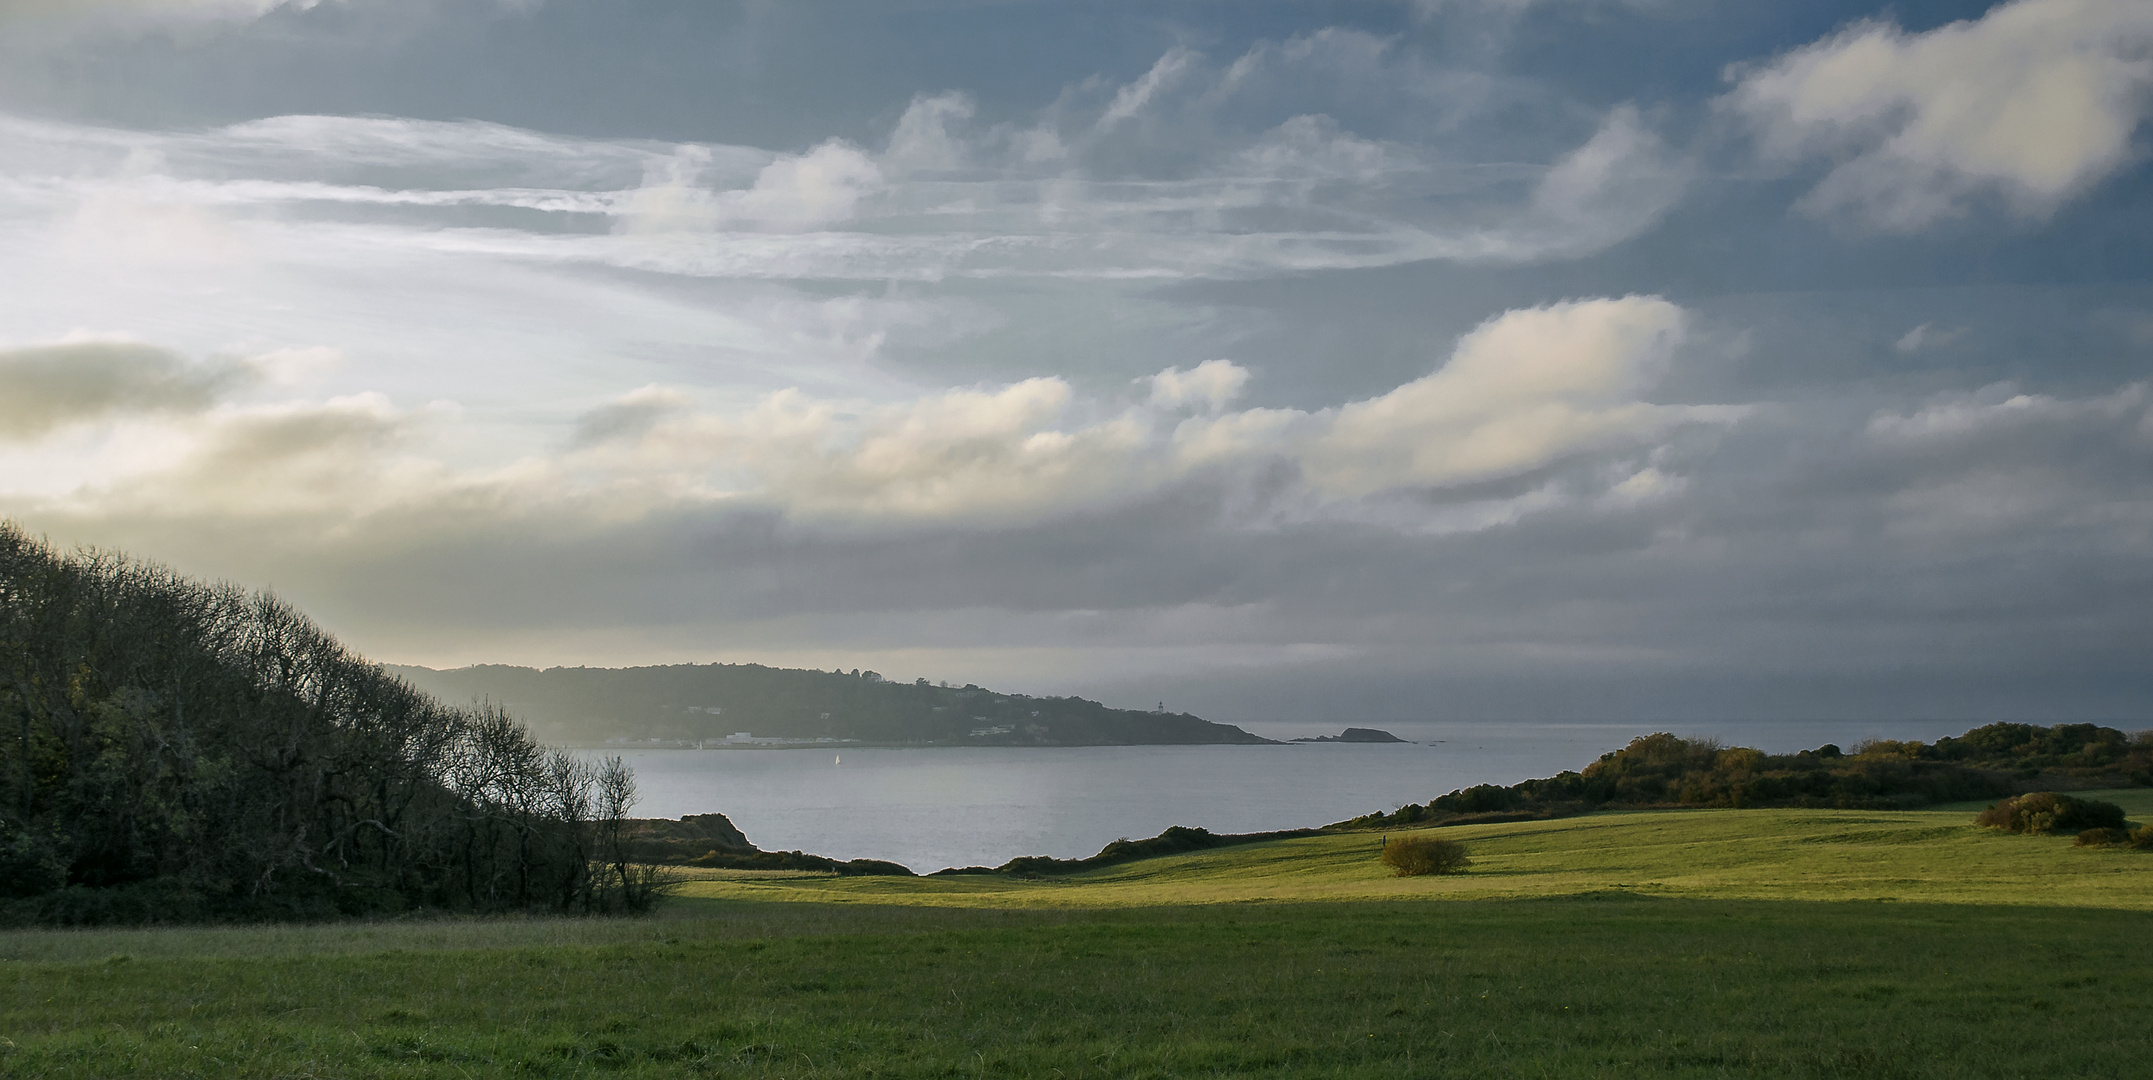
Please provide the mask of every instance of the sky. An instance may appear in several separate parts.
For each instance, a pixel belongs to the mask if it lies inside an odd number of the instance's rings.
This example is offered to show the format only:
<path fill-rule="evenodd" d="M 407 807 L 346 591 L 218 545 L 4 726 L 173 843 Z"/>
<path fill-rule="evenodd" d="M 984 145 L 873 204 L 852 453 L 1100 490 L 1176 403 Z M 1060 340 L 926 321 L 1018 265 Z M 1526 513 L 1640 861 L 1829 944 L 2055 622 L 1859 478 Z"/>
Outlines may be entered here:
<path fill-rule="evenodd" d="M 1422 0 L 1412 3 L 585 0 L 0 0 L 0 514 L 61 544 L 121 549 L 199 576 L 275 590 L 372 659 L 432 666 L 747 662 L 848 669 L 1183 709 L 1217 720 L 2107 720 L 2153 717 L 2153 7 L 2142 0 L 1850 3 L 1833 0 Z"/>

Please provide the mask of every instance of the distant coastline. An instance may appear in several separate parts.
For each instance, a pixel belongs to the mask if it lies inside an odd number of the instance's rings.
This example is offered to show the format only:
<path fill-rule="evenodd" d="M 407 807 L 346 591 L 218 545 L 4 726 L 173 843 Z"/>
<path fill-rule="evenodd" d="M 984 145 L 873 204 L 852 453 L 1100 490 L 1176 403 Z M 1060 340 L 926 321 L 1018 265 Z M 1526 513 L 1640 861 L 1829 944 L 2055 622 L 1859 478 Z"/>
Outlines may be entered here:
<path fill-rule="evenodd" d="M 625 668 L 533 668 L 488 664 L 449 670 L 390 665 L 388 672 L 447 702 L 489 701 L 515 714 L 550 744 L 613 750 L 772 749 L 859 747 L 1218 745 L 1273 745 L 1278 743 L 1230 724 L 1212 722 L 1185 712 L 1119 709 L 1078 697 L 1038 697 L 977 686 L 889 679 L 876 672 L 772 668 L 754 664 L 694 664 Z"/>

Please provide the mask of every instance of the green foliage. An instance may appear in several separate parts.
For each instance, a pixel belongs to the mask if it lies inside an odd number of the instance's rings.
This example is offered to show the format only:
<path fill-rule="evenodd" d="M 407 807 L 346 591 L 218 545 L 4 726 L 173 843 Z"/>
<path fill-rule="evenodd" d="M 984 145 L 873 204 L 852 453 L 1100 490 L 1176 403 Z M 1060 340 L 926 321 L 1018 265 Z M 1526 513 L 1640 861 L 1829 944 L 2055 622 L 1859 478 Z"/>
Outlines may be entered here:
<path fill-rule="evenodd" d="M 299 918 L 422 908 L 596 910 L 647 907 L 656 890 L 624 855 L 622 821 L 635 796 L 632 775 L 617 761 L 595 767 L 538 745 L 520 724 L 495 707 L 448 708 L 361 659 L 274 597 L 188 581 L 160 567 L 101 552 L 62 554 L 0 523 L 0 882 L 0 920 L 77 923 L 210 918 Z"/>
<path fill-rule="evenodd" d="M 2103 827 L 2090 829 L 2081 832 L 2075 837 L 2074 846 L 2091 847 L 2128 845 L 2131 833 L 2121 828 L 2111 828 Z"/>
<path fill-rule="evenodd" d="M 1381 850 L 1381 861 L 1394 869 L 1398 876 L 1413 876 L 1462 873 L 1471 865 L 1464 843 L 1423 835 L 1390 838 Z"/>
<path fill-rule="evenodd" d="M 1978 825 L 2020 833 L 2068 834 L 2089 830 L 2114 830 L 2120 832 L 2125 824 L 2124 811 L 2114 803 L 2084 799 L 2053 792 L 2035 792 L 2002 800 L 1981 812 L 1975 820 Z"/>
<path fill-rule="evenodd" d="M 2043 726 L 1998 723 L 1929 744 L 1916 741 L 1867 740 L 1846 755 L 1836 744 L 1784 756 L 1664 733 L 1643 736 L 1577 771 L 1506 787 L 1484 785 L 1458 790 L 1423 803 L 1340 822 L 1341 827 L 1365 828 L 1500 821 L 1557 817 L 1607 807 L 1695 806 L 1720 807 L 1911 808 L 1931 804 L 1993 799 L 2025 788 L 2027 780 L 2047 776 L 2070 781 L 2068 786 L 2153 787 L 2153 731 L 2132 736 L 2090 723 Z"/>
<path fill-rule="evenodd" d="M 0 897 L 19 898 L 55 891 L 67 885 L 68 867 L 63 855 L 64 842 L 57 835 L 0 818 Z"/>

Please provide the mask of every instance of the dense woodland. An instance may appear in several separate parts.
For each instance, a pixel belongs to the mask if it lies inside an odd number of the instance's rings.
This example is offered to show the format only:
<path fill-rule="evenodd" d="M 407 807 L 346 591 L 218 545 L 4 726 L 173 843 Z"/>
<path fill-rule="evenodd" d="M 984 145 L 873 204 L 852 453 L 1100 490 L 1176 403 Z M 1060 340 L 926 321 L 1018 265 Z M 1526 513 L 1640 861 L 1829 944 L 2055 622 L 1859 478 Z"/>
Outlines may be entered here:
<path fill-rule="evenodd" d="M 1577 771 L 1509 786 L 1479 785 L 1386 813 L 1371 814 L 1339 824 L 1350 827 L 1515 819 L 1559 815 L 1614 806 L 1913 808 L 1935 803 L 1996 798 L 2039 788 L 2062 789 L 2153 786 L 2153 731 L 2130 734 L 2089 723 L 2048 726 L 1998 722 L 1934 742 L 1871 740 L 1846 753 L 1834 744 L 1783 756 L 1663 733 L 1641 737 Z"/>
<path fill-rule="evenodd" d="M 639 908 L 654 895 L 650 874 L 629 862 L 625 832 L 635 781 L 618 760 L 596 766 L 545 748 L 498 707 L 448 707 L 355 655 L 274 596 L 187 580 L 159 566 L 103 552 L 60 553 L 9 524 L 0 524 L 0 920 L 58 922 L 147 921 L 229 917 L 297 917 L 414 909 L 603 911 Z"/>
<path fill-rule="evenodd" d="M 529 668 L 489 664 L 446 671 L 417 668 L 390 669 L 416 685 L 450 701 L 493 701 L 517 713 L 550 740 L 591 746 L 613 739 L 703 742 L 742 732 L 765 738 L 842 739 L 885 744 L 990 745 L 1105 745 L 1259 743 L 1268 741 L 1235 727 L 1184 714 L 1117 709 L 1077 697 L 1037 697 L 964 686 L 889 681 L 871 671 L 834 672 L 773 668 L 752 664 L 709 664 L 622 668 Z"/>

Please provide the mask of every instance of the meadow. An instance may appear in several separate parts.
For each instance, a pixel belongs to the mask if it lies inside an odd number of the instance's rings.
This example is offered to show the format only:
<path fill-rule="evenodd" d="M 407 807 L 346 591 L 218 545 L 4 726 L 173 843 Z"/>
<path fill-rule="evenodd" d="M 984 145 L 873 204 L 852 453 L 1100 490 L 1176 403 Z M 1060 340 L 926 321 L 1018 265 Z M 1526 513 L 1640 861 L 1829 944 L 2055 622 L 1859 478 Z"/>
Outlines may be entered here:
<path fill-rule="evenodd" d="M 1050 880 L 706 874 L 650 919 L 511 919 L 108 931 L 27 931 L 0 935 L 0 1074 L 11 1076 L 1158 1076 L 1859 1076 L 1863 1077 L 2126 1076 L 2153 1068 L 2153 962 L 2153 854 L 1977 829 L 1965 807 L 1923 811 L 1660 811 L 1442 829 L 1470 845 L 1475 866 L 1457 878 L 1392 878 L 1377 860 L 1378 833 L 1324 835 L 1155 859 Z M 2103 793 L 2142 820 L 2153 817 L 2153 791 Z"/>

